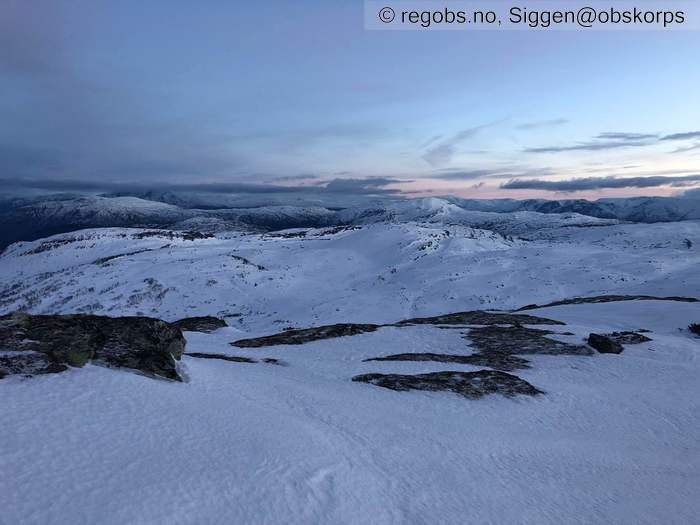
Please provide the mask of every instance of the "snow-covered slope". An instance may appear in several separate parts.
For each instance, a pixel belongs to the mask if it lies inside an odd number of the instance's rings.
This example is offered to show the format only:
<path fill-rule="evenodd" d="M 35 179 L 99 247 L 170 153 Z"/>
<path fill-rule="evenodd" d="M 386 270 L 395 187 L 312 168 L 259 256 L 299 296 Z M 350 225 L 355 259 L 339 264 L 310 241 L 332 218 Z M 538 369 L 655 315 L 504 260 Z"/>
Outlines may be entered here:
<path fill-rule="evenodd" d="M 574 297 L 610 294 L 700 297 L 700 222 L 622 224 L 529 213 L 500 214 L 465 212 L 437 199 L 422 201 L 420 209 L 396 207 L 394 214 L 355 221 L 361 224 L 265 233 L 224 232 L 208 235 L 130 228 L 87 229 L 9 246 L 0 257 L 0 312 L 63 313 L 87 312 L 113 316 L 143 314 L 171 321 L 187 316 L 216 315 L 230 325 L 208 334 L 187 332 L 187 352 L 250 359 L 247 363 L 184 355 L 180 368 L 185 383 L 168 382 L 92 365 L 26 380 L 13 376 L 0 380 L 0 503 L 3 523 L 319 524 L 488 523 L 563 524 L 575 523 L 692 524 L 700 511 L 700 386 L 700 342 L 686 328 L 700 319 L 700 303 L 656 300 L 569 304 L 532 309 L 524 312 L 566 324 L 545 326 L 554 342 L 583 346 L 589 333 L 636 331 L 651 340 L 627 345 L 621 354 L 562 355 L 532 354 L 516 375 L 543 394 L 467 399 L 448 391 L 397 391 L 352 379 L 372 374 L 471 373 L 493 366 L 423 360 L 365 361 L 399 353 L 472 357 L 478 348 L 472 325 L 396 323 L 407 319 L 475 309 L 502 310 Z M 256 347 L 229 343 L 298 328 L 347 322 L 385 324 L 360 335 Z M 470 226 L 477 217 L 499 215 L 501 223 L 488 230 Z M 506 327 L 495 343 L 512 344 Z M 528 334 L 540 324 L 510 328 Z"/>
<path fill-rule="evenodd" d="M 649 301 L 553 307 L 532 312 L 566 322 L 569 340 L 581 340 L 591 331 L 650 329 L 651 342 L 627 347 L 621 355 L 563 356 L 528 356 L 532 367 L 518 374 L 545 393 L 534 397 L 466 399 L 448 392 L 399 392 L 350 381 L 356 373 L 424 374 L 447 370 L 476 371 L 478 367 L 430 362 L 364 362 L 368 358 L 400 352 L 471 353 L 460 331 L 427 326 L 383 328 L 374 333 L 297 345 L 234 350 L 228 343 L 242 336 L 237 328 L 224 328 L 212 334 L 187 333 L 188 351 L 281 359 L 283 366 L 237 363 L 184 356 L 182 365 L 190 381 L 173 383 L 94 366 L 29 380 L 3 379 L 0 434 L 0 502 L 5 523 L 148 524 L 332 524 L 477 523 L 562 524 L 591 523 L 691 525 L 700 511 L 698 378 L 700 344 L 680 329 L 700 316 L 698 304 Z"/>
<path fill-rule="evenodd" d="M 352 227 L 294 231 L 269 234 L 221 234 L 210 238 L 190 240 L 165 232 L 124 229 L 87 230 L 9 247 L 0 259 L 3 287 L 0 291 L 0 313 L 20 309 L 36 313 L 89 312 L 117 315 L 142 313 L 172 320 L 189 315 L 240 315 L 240 325 L 268 329 L 272 326 L 323 324 L 342 321 L 381 322 L 471 308 L 514 308 L 534 302 L 541 304 L 570 296 L 615 293 L 700 296 L 700 282 L 695 275 L 700 261 L 700 223 L 691 221 L 671 224 L 602 226 L 593 228 L 563 227 L 537 231 L 530 228 L 527 239 L 506 237 L 491 231 L 444 223 L 384 222 Z"/>

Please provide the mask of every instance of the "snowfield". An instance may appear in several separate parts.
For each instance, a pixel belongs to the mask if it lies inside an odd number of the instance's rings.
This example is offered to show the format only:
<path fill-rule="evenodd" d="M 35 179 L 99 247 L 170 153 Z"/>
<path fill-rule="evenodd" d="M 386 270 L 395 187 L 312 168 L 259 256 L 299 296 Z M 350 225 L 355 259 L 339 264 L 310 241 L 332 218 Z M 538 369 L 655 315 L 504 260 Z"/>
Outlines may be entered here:
<path fill-rule="evenodd" d="M 111 316 L 146 315 L 170 321 L 189 316 L 211 315 L 224 318 L 230 326 L 210 333 L 186 332 L 187 351 L 254 358 L 255 364 L 184 356 L 179 367 L 187 382 L 177 383 L 94 366 L 26 379 L 11 376 L 0 380 L 0 503 L 2 524 L 231 524 L 577 523 L 624 524 L 694 524 L 700 514 L 700 341 L 686 327 L 700 321 L 700 302 L 633 300 L 542 307 L 522 312 L 566 323 L 546 327 L 554 340 L 583 346 L 588 334 L 644 330 L 649 342 L 625 345 L 622 354 L 525 355 L 530 367 L 512 372 L 544 393 L 532 396 L 466 398 L 448 391 L 397 391 L 351 380 L 360 374 L 423 374 L 442 371 L 473 372 L 485 367 L 432 361 L 364 361 L 393 354 L 416 353 L 471 355 L 476 350 L 467 325 L 415 324 L 381 327 L 372 332 L 295 344 L 239 348 L 228 343 L 297 328 L 343 323 L 395 323 L 404 319 L 471 310 L 508 310 L 575 297 L 613 294 L 700 297 L 700 222 L 622 224 L 554 215 L 547 226 L 532 212 L 501 214 L 497 224 L 474 226 L 478 211 L 454 221 L 456 212 L 437 202 L 436 207 L 410 217 L 396 213 L 345 227 L 290 230 L 267 234 L 229 232 L 188 238 L 180 232 L 118 228 L 84 230 L 9 246 L 0 258 L 0 313 L 92 313 Z M 262 363 L 262 358 L 278 358 L 279 364 Z"/>
<path fill-rule="evenodd" d="M 579 227 L 553 222 L 553 227 L 529 226 L 517 213 L 500 221 L 520 231 L 519 237 L 466 226 L 424 222 L 383 222 L 360 226 L 288 231 L 269 234 L 219 234 L 208 238 L 185 240 L 181 233 L 117 228 L 88 230 L 55 236 L 49 239 L 11 245 L 0 258 L 2 285 L 0 292 L 0 314 L 20 310 L 36 313 L 90 313 L 112 315 L 149 315 L 171 321 L 191 315 L 212 315 L 229 319 L 229 324 L 256 335 L 290 326 L 302 327 L 340 322 L 383 323 L 413 317 L 473 309 L 512 309 L 532 303 L 542 304 L 558 299 L 609 293 L 700 296 L 700 222 L 619 225 Z"/>

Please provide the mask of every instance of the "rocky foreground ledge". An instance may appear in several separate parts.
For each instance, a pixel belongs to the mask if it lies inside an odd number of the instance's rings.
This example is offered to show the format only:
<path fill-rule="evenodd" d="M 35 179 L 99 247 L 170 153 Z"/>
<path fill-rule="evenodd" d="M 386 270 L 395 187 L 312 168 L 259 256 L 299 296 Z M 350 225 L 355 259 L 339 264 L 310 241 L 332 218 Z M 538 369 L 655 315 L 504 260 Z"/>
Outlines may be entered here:
<path fill-rule="evenodd" d="M 112 317 L 88 315 L 32 315 L 17 313 L 0 316 L 0 378 L 10 375 L 32 376 L 42 374 L 62 372 L 69 367 L 82 367 L 88 362 L 111 368 L 126 368 L 148 376 L 178 381 L 182 380 L 177 370 L 177 363 L 185 349 L 185 339 L 179 327 L 158 319 L 146 317 Z"/>
<path fill-rule="evenodd" d="M 395 390 L 449 391 L 473 400 L 488 394 L 517 395 L 537 395 L 545 393 L 511 372 L 531 368 L 530 355 L 571 356 L 590 356 L 594 354 L 621 354 L 625 347 L 652 341 L 649 330 L 595 333 L 579 340 L 559 340 L 557 336 L 574 336 L 571 332 L 561 331 L 565 323 L 559 320 L 506 311 L 477 311 L 453 312 L 433 317 L 407 319 L 389 324 L 363 324 L 345 323 L 293 329 L 261 337 L 237 340 L 229 344 L 235 347 L 252 349 L 304 344 L 371 333 L 384 328 L 406 328 L 429 325 L 438 330 L 459 329 L 465 342 L 464 353 L 411 352 L 364 358 L 364 362 L 409 361 L 428 361 L 486 368 L 478 371 L 448 371 L 414 375 L 372 373 L 353 376 L 351 380 Z M 171 323 L 148 317 L 110 317 L 90 315 L 34 315 L 16 313 L 0 317 L 0 378 L 12 375 L 28 377 L 65 371 L 70 367 L 81 367 L 88 363 L 114 368 L 124 368 L 154 378 L 182 381 L 177 363 L 183 355 L 232 363 L 261 363 L 287 365 L 285 361 L 275 358 L 256 359 L 246 356 L 200 352 L 185 353 L 184 331 L 213 332 L 228 325 L 223 319 L 207 316 L 185 318 Z M 572 304 L 633 300 L 641 300 L 638 296 L 612 296 L 603 298 L 577 298 L 568 302 Z M 689 333 L 700 333 L 700 325 L 690 325 Z M 688 298 L 656 298 L 656 300 L 680 300 L 691 302 Z"/>

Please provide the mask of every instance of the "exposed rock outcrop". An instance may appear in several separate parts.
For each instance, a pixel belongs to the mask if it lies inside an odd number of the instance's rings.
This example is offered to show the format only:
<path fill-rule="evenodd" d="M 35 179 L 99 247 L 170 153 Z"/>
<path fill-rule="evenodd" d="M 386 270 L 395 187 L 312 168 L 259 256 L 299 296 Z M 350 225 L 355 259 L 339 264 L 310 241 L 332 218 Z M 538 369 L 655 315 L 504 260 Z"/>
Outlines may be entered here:
<path fill-rule="evenodd" d="M 0 316 L 0 347 L 3 351 L 0 367 L 0 376 L 14 374 L 28 376 L 37 374 L 61 372 L 69 366 L 82 367 L 88 362 L 112 368 L 127 368 L 152 377 L 181 380 L 177 370 L 177 362 L 185 349 L 185 339 L 179 329 L 161 320 L 147 317 L 110 317 L 87 315 L 32 315 L 18 313 Z"/>
<path fill-rule="evenodd" d="M 621 332 L 614 332 L 609 334 L 605 334 L 605 336 L 611 339 L 620 344 L 639 344 L 652 341 L 652 339 L 646 336 L 641 333 L 632 331 L 623 331 Z"/>
<path fill-rule="evenodd" d="M 623 351 L 623 345 L 611 338 L 605 335 L 591 333 L 588 338 L 588 344 L 600 353 L 607 353 L 618 354 Z"/>
<path fill-rule="evenodd" d="M 398 354 L 369 359 L 365 361 L 424 361 L 447 362 L 487 367 L 503 371 L 509 371 L 530 368 L 528 360 L 515 356 L 533 354 L 560 355 L 591 355 L 592 351 L 587 346 L 572 344 L 555 340 L 546 336 L 554 333 L 550 331 L 530 328 L 517 325 L 511 326 L 488 325 L 469 328 L 464 337 L 479 351 L 470 355 L 441 354 L 429 353 L 412 353 Z"/>
<path fill-rule="evenodd" d="M 302 344 L 313 341 L 355 335 L 375 331 L 382 325 L 368 324 L 357 324 L 345 323 L 302 329 L 295 329 L 289 330 L 273 335 L 256 338 L 238 340 L 229 344 L 242 348 L 271 346 L 274 345 L 295 345 Z"/>
<path fill-rule="evenodd" d="M 473 311 L 458 312 L 431 317 L 407 319 L 396 323 L 396 326 L 419 324 L 430 324 L 437 325 L 441 324 L 452 325 L 480 325 L 523 324 L 532 324 L 561 325 L 565 324 L 560 321 L 539 317 L 522 314 L 516 314 L 497 312 L 489 312 L 477 310 Z"/>
<path fill-rule="evenodd" d="M 386 374 L 366 374 L 353 377 L 352 381 L 368 383 L 397 391 L 419 390 L 428 391 L 448 391 L 456 393 L 470 399 L 477 399 L 489 394 L 500 394 L 510 398 L 516 395 L 528 395 L 532 396 L 544 393 L 524 380 L 506 372 L 482 370 L 474 372 L 459 372 L 451 371 L 412 375 Z"/>
<path fill-rule="evenodd" d="M 404 353 L 375 358 L 365 359 L 364 362 L 379 361 L 429 361 L 445 363 L 452 363 L 465 364 L 475 366 L 484 366 L 504 371 L 529 368 L 528 360 L 511 355 L 503 354 L 486 355 L 482 354 L 463 355 L 447 354 L 425 353 Z"/>
<path fill-rule="evenodd" d="M 535 329 L 519 326 L 485 326 L 470 329 L 465 337 L 485 356 L 540 354 L 553 355 L 592 355 L 591 349 L 583 345 L 577 345 L 559 341 L 546 336 L 553 334 L 551 331 Z"/>
<path fill-rule="evenodd" d="M 286 366 L 286 363 L 276 358 L 264 358 L 259 361 L 255 359 L 242 356 L 235 356 L 224 354 L 194 352 L 190 353 L 186 353 L 185 355 L 191 357 L 205 359 L 223 360 L 225 361 L 243 363 L 257 363 L 262 362 L 262 363 Z"/>
<path fill-rule="evenodd" d="M 229 344 L 233 346 L 244 348 L 251 347 L 260 347 L 285 344 L 295 345 L 313 341 L 360 334 L 374 331 L 382 327 L 402 327 L 420 324 L 443 325 L 504 325 L 536 324 L 559 325 L 565 324 L 559 321 L 529 315 L 479 311 L 469 311 L 448 314 L 432 317 L 407 319 L 391 324 L 363 324 L 345 323 L 308 328 L 287 330 L 280 333 L 262 337 L 238 340 Z"/>
<path fill-rule="evenodd" d="M 257 360 L 241 356 L 234 356 L 223 354 L 208 353 L 194 352 L 184 354 L 190 357 L 206 359 L 225 360 L 225 361 L 243 363 L 257 363 Z"/>
<path fill-rule="evenodd" d="M 520 308 L 515 311 L 522 311 L 541 308 L 564 305 L 580 304 L 601 303 L 625 301 L 654 300 L 672 301 L 693 303 L 700 301 L 699 299 L 693 297 L 673 296 L 664 297 L 644 295 L 599 295 L 601 296 L 578 297 L 551 302 L 542 305 L 532 304 Z"/>
<path fill-rule="evenodd" d="M 228 326 L 224 320 L 211 316 L 202 316 L 198 317 L 190 317 L 181 319 L 171 323 L 182 331 L 187 331 L 208 333 Z"/>

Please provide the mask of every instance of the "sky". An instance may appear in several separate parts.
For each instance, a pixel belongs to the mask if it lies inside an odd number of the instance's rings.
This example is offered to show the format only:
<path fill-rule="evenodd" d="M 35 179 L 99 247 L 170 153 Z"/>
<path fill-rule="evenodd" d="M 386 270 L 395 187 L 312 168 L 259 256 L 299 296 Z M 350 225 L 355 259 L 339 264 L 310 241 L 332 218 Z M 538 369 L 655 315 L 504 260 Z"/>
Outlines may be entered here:
<path fill-rule="evenodd" d="M 5 186 L 78 184 L 207 185 L 298 187 L 329 187 L 339 192 L 381 192 L 410 195 L 453 195 L 476 198 L 589 198 L 636 195 L 670 195 L 700 185 L 700 32 L 626 31 L 365 31 L 363 3 L 355 0 L 264 1 L 204 1 L 0 0 L 0 176 Z"/>

